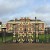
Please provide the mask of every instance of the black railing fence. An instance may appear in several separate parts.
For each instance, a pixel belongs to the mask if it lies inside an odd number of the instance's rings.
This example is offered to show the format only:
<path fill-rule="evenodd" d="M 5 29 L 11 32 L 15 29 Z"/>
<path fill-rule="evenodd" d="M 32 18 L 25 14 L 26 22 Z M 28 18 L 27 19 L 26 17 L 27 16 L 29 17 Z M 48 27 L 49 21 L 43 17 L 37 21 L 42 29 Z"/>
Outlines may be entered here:
<path fill-rule="evenodd" d="M 46 31 L 46 29 L 44 30 L 44 34 L 42 34 L 40 33 L 38 34 L 38 37 L 35 38 L 35 33 L 34 33 L 30 36 L 28 34 L 26 36 L 23 35 L 21 37 L 20 36 L 18 37 L 18 34 L 16 34 L 16 38 L 15 38 L 17 44 L 17 42 L 20 42 L 21 39 L 23 42 L 22 43 L 29 43 L 29 42 L 32 42 L 32 43 L 50 43 L 50 33 L 48 33 L 48 31 Z M 0 33 L 0 42 L 13 42 L 13 40 L 14 38 L 13 38 L 13 33 L 7 33 L 7 32 L 4 33 L 4 32 L 2 32 Z M 28 36 L 26 37 L 26 36 Z M 36 42 L 35 41 L 36 40 Z M 23 36 L 24 36 L 24 37 Z M 29 41 L 30 40 L 30 41 Z"/>

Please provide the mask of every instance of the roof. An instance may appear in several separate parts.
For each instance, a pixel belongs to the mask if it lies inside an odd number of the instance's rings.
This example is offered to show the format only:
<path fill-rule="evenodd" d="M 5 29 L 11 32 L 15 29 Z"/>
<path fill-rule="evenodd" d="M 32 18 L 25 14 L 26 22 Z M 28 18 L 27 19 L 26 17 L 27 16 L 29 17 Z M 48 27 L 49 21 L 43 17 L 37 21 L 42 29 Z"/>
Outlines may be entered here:
<path fill-rule="evenodd" d="M 29 20 L 31 21 L 35 21 L 36 20 L 34 18 L 33 20 Z M 38 20 L 38 18 L 36 21 L 40 21 L 42 20 Z"/>
<path fill-rule="evenodd" d="M 16 18 L 13 20 L 9 20 L 8 22 L 18 21 L 25 20 L 27 21 L 27 19 L 31 21 L 35 21 L 36 20 L 34 19 L 26 18 L 22 18 L 18 19 Z M 37 21 L 44 22 L 38 19 L 36 21 Z"/>

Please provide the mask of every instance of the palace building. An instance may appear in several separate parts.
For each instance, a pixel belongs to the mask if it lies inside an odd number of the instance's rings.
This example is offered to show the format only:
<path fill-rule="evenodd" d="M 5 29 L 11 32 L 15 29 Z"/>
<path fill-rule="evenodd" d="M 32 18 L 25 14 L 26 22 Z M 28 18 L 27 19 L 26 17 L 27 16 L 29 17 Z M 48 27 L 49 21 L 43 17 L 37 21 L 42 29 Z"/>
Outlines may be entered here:
<path fill-rule="evenodd" d="M 27 33 L 27 37 L 34 38 L 33 37 L 33 33 L 34 35 L 36 30 L 36 35 L 38 38 L 38 34 L 44 34 L 44 22 L 40 20 L 36 19 L 31 19 L 27 17 L 23 17 L 25 18 L 21 17 L 20 19 L 15 18 L 14 20 L 11 20 L 6 23 L 7 31 L 8 32 L 15 32 L 15 34 L 18 34 L 18 37 L 23 36 L 21 37 L 25 37 Z M 30 36 L 31 36 L 32 37 L 30 37 Z M 29 39 L 28 38 L 28 40 L 29 40 Z M 19 41 L 20 41 L 20 40 L 19 39 Z"/>

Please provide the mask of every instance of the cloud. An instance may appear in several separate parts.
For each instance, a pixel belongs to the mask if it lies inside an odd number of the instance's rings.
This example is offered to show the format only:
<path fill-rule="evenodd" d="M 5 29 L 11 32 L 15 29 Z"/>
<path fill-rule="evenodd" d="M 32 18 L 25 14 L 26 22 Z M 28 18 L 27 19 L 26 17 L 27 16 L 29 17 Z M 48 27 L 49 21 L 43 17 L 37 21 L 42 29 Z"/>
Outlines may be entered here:
<path fill-rule="evenodd" d="M 38 7 L 35 11 L 38 13 L 50 13 L 50 5 L 46 4 L 47 5 L 44 5 L 40 7 Z"/>
<path fill-rule="evenodd" d="M 25 0 L 2 0 L 1 2 L 3 3 L 0 3 L 0 15 L 1 15 L 14 12 L 16 10 L 18 10 L 16 9 L 27 4 Z"/>
<path fill-rule="evenodd" d="M 35 16 L 40 19 L 44 21 L 48 24 L 50 24 L 49 20 L 50 22 L 50 1 L 48 0 L 0 0 L 0 18 L 1 16 L 0 21 L 1 19 L 3 23 L 7 22 L 7 21 L 16 17 L 18 18 L 27 16 L 31 18 L 34 18 Z"/>
<path fill-rule="evenodd" d="M 29 6 L 33 0 L 31 1 L 30 0 L 0 0 L 0 16 L 1 18 L 0 18 L 0 21 L 2 21 L 4 23 L 9 20 L 15 17 L 14 16 L 15 16 L 14 14 L 20 15 L 20 13 L 22 13 L 22 11 L 24 12 L 25 11 L 24 6 L 26 8 L 29 7 Z M 21 9 L 23 10 L 21 11 Z M 18 12 L 20 12 L 18 13 Z M 7 19 L 5 20 L 5 19 Z M 28 9 L 29 9 L 29 8 Z M 19 10 L 20 10 L 20 11 Z"/>
<path fill-rule="evenodd" d="M 0 0 L 0 22 L 1 20 L 4 24 L 5 23 L 9 20 L 13 18 L 14 18 L 13 15 L 13 13 L 14 15 L 18 8 L 19 8 L 26 5 L 27 4 L 26 0 Z"/>

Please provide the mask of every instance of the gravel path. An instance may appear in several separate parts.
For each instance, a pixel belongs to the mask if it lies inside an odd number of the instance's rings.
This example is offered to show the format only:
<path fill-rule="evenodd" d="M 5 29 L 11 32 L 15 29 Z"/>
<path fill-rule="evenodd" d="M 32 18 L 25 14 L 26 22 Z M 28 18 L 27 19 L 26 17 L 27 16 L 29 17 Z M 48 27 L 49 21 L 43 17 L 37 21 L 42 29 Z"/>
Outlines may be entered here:
<path fill-rule="evenodd" d="M 4 43 L 2 44 L 0 44 L 0 50 L 50 50 L 50 44 L 48 43 L 49 44 L 45 44 L 41 43 L 43 44 L 39 43 L 5 43 L 7 44 Z"/>

